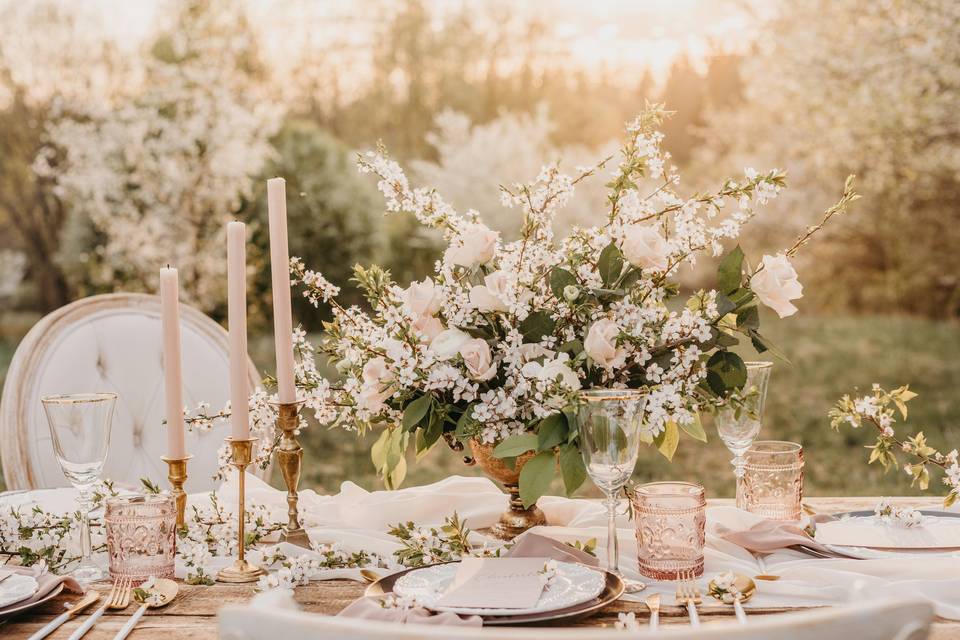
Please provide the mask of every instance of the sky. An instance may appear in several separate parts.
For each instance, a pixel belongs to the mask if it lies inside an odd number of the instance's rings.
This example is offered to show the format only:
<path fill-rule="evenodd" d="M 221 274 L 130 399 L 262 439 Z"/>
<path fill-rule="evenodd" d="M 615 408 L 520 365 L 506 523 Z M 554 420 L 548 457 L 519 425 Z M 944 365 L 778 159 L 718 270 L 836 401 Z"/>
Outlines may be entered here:
<path fill-rule="evenodd" d="M 650 68 L 658 80 L 663 78 L 675 56 L 687 52 L 695 64 L 714 48 L 730 51 L 744 51 L 751 39 L 752 14 L 762 13 L 764 7 L 772 4 L 766 0 L 549 0 L 426 0 L 438 14 L 465 6 L 477 11 L 478 15 L 505 10 L 521 17 L 538 18 L 546 22 L 558 51 L 574 63 L 589 69 L 603 65 L 610 68 Z M 347 38 L 359 46 L 390 4 L 388 0 L 246 0 L 250 17 L 262 32 L 268 60 L 280 66 L 307 37 L 321 43 L 328 39 L 332 48 Z M 98 14 L 97 22 L 123 46 L 135 47 L 146 38 L 169 10 L 169 0 L 85 0 L 87 9 Z"/>

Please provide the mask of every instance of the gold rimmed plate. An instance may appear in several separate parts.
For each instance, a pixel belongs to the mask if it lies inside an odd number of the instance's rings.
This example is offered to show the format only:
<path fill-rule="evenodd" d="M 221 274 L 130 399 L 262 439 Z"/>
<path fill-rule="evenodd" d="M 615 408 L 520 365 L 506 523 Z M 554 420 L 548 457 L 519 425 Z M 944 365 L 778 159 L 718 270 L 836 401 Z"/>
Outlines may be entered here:
<path fill-rule="evenodd" d="M 621 577 L 599 568 L 590 568 L 603 574 L 605 578 L 604 588 L 598 596 L 582 603 L 564 608 L 541 612 L 517 615 L 481 615 L 484 626 L 498 626 L 521 625 L 551 622 L 583 617 L 593 614 L 613 603 L 624 593 L 625 587 Z M 369 585 L 364 594 L 368 597 L 380 597 L 393 593 L 393 587 L 401 577 L 413 571 L 435 565 L 406 569 L 383 577 Z"/>
<path fill-rule="evenodd" d="M 8 617 L 8 616 L 40 606 L 58 596 L 65 589 L 62 582 L 42 598 L 34 602 L 10 605 L 4 608 L 0 608 L 0 619 Z"/>

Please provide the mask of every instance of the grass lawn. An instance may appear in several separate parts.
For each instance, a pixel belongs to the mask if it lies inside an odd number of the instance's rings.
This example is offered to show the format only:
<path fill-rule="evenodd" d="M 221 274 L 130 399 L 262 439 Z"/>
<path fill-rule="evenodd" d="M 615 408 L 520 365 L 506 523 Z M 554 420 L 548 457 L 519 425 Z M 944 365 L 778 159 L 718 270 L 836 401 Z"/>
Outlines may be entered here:
<path fill-rule="evenodd" d="M 911 403 L 911 423 L 925 430 L 933 446 L 960 446 L 960 340 L 960 324 L 899 317 L 806 317 L 800 316 L 783 321 L 764 316 L 764 333 L 787 354 L 792 363 L 775 362 L 761 438 L 797 440 L 805 445 L 806 469 L 805 490 L 808 495 L 889 495 L 914 493 L 905 475 L 892 472 L 884 476 L 880 467 L 867 466 L 864 446 L 873 440 L 867 429 L 832 432 L 825 414 L 839 397 L 857 387 L 867 390 L 874 381 L 888 387 L 909 383 L 920 396 Z M 301 436 L 306 450 L 303 485 L 327 492 L 336 491 L 342 481 L 349 479 L 366 488 L 380 488 L 367 452 L 377 433 L 358 438 L 352 433 L 313 426 Z M 634 479 L 639 482 L 657 479 L 699 480 L 704 483 L 710 496 L 731 496 L 734 488 L 728 452 L 707 423 L 710 442 L 704 445 L 684 437 L 672 465 L 651 449 L 643 449 Z M 451 474 L 480 474 L 475 467 L 465 467 L 458 456 L 440 444 L 417 464 L 411 460 L 406 485 L 428 483 Z M 263 337 L 251 341 L 254 359 L 263 370 L 272 367 L 272 339 Z M 5 372 L 14 347 L 0 340 L 0 379 Z M 579 494 L 598 495 L 588 482 Z M 742 354 L 748 358 L 757 358 L 748 348 Z"/>

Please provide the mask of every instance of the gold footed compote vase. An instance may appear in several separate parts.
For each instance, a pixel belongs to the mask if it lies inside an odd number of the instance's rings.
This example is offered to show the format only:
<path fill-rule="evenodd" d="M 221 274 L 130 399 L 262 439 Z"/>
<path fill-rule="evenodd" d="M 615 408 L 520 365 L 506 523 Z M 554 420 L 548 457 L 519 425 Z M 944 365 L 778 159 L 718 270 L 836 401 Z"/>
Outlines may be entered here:
<path fill-rule="evenodd" d="M 470 444 L 474 462 L 480 466 L 488 477 L 502 484 L 509 494 L 509 508 L 500 517 L 499 521 L 490 528 L 488 533 L 499 539 L 511 540 L 533 527 L 546 524 L 546 520 L 542 511 L 535 504 L 525 509 L 519 494 L 519 477 L 524 464 L 534 456 L 536 452 L 529 452 L 517 457 L 512 469 L 505 461 L 493 455 L 494 445 L 481 443 L 471 439 Z"/>

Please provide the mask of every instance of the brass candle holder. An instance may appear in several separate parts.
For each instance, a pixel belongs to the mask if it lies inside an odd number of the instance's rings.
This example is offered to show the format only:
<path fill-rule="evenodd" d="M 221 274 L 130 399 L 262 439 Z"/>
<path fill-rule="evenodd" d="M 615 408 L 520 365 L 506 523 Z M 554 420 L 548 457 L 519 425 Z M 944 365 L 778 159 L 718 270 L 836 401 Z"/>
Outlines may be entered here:
<path fill-rule="evenodd" d="M 288 491 L 287 497 L 288 509 L 288 522 L 281 534 L 281 541 L 310 549 L 309 538 L 300 521 L 298 510 L 298 487 L 300 479 L 303 450 L 296 436 L 296 431 L 299 427 L 299 413 L 303 402 L 277 403 L 277 427 L 283 433 L 277 449 L 277 460 Z"/>
<path fill-rule="evenodd" d="M 175 500 L 176 512 L 176 527 L 179 529 L 185 526 L 185 520 L 186 494 L 183 488 L 184 484 L 187 479 L 187 463 L 194 456 L 190 455 L 180 458 L 171 458 L 163 455 L 162 460 L 168 464 L 168 479 L 172 487 L 171 493 Z"/>
<path fill-rule="evenodd" d="M 217 581 L 231 583 L 246 583 L 258 581 L 259 577 L 267 573 L 264 569 L 248 562 L 245 558 L 245 470 L 252 460 L 253 445 L 257 442 L 257 438 L 239 439 L 226 438 L 231 450 L 231 464 L 238 470 L 238 506 L 237 510 L 238 526 L 238 556 L 233 565 L 218 572 Z"/>

